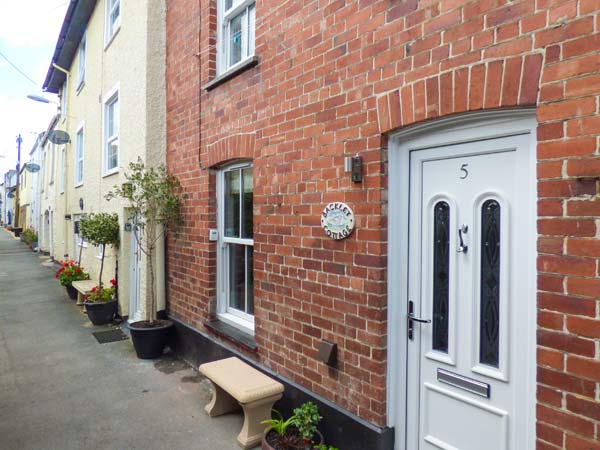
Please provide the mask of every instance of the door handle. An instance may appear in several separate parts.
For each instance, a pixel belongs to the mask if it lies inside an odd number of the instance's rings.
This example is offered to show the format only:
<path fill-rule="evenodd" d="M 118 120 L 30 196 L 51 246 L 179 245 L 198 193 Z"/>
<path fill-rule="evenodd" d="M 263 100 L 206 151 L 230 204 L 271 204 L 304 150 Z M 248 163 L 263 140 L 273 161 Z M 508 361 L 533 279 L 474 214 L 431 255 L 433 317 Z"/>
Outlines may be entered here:
<path fill-rule="evenodd" d="M 414 335 L 414 322 L 426 324 L 433 322 L 431 319 L 427 319 L 414 316 L 414 302 L 411 300 L 409 300 L 408 305 L 408 313 L 407 318 L 408 324 L 407 328 L 408 334 L 408 338 L 413 341 Z"/>
<path fill-rule="evenodd" d="M 418 318 L 413 315 L 409 315 L 409 319 L 416 322 L 423 323 L 427 324 L 432 322 L 432 320 L 430 319 Z"/>
<path fill-rule="evenodd" d="M 468 231 L 468 227 L 465 223 L 458 229 L 459 235 L 459 246 L 456 251 L 459 253 L 467 253 L 468 250 L 468 246 L 464 244 L 463 239 L 463 234 L 466 234 Z"/>

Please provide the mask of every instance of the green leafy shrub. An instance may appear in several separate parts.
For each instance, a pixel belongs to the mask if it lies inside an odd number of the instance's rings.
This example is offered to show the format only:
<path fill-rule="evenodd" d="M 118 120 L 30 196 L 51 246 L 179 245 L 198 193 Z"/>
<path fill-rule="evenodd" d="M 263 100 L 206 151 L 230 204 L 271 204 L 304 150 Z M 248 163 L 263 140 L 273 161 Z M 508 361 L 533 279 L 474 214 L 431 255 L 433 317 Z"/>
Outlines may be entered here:
<path fill-rule="evenodd" d="M 325 444 L 321 444 L 314 447 L 315 450 L 339 450 L 338 448 L 330 445 Z"/>
<path fill-rule="evenodd" d="M 102 247 L 102 252 L 101 267 L 99 277 L 99 286 L 102 286 L 102 275 L 104 263 L 104 257 L 106 245 L 110 245 L 117 248 L 120 241 L 118 215 L 114 213 L 113 214 L 105 213 L 97 213 L 81 219 L 79 233 L 81 237 L 85 239 L 93 245 Z"/>
<path fill-rule="evenodd" d="M 79 234 L 93 245 L 97 246 L 104 245 L 110 245 L 114 247 L 118 247 L 120 241 L 118 215 L 114 213 L 98 213 L 83 217 L 80 221 L 80 225 Z"/>
<path fill-rule="evenodd" d="M 30 244 L 34 242 L 37 242 L 38 238 L 38 236 L 36 232 L 31 228 L 25 230 L 22 234 L 24 241 L 28 244 Z"/>
<path fill-rule="evenodd" d="M 294 409 L 293 423 L 300 433 L 303 439 L 307 440 L 312 438 L 317 430 L 317 426 L 322 417 L 319 413 L 318 408 L 315 404 L 309 401 Z"/>

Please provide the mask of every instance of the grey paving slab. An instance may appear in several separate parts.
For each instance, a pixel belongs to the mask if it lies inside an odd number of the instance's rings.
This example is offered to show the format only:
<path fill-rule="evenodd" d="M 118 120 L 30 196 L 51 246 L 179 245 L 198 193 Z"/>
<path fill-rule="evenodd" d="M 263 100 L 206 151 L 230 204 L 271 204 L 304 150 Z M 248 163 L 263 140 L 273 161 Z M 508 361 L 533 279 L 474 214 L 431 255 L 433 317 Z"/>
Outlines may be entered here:
<path fill-rule="evenodd" d="M 107 327 L 94 327 L 53 277 L 54 268 L 5 231 L 0 229 L 0 450 L 156 450 L 169 449 L 238 450 L 235 439 L 243 421 L 240 413 L 211 419 L 202 411 L 210 396 L 210 383 L 185 363 L 169 355 L 155 361 L 138 360 L 129 340 L 100 345 L 91 333 Z"/>

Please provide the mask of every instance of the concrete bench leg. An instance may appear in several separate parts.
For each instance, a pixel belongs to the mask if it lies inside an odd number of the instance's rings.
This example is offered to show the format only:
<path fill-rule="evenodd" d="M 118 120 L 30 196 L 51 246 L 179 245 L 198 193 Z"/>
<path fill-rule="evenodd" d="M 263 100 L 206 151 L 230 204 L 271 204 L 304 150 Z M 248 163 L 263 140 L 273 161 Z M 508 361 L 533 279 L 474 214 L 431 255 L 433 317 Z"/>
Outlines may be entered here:
<path fill-rule="evenodd" d="M 205 406 L 205 411 L 209 416 L 214 417 L 241 409 L 239 403 L 229 394 L 214 383 L 212 383 L 213 388 L 211 401 Z"/>
<path fill-rule="evenodd" d="M 84 301 L 84 295 L 80 292 L 78 290 L 77 301 L 76 305 L 83 305 Z"/>
<path fill-rule="evenodd" d="M 282 393 L 247 404 L 241 404 L 244 412 L 244 420 L 242 429 L 237 438 L 237 441 L 241 448 L 246 449 L 253 448 L 261 442 L 262 436 L 266 426 L 260 422 L 271 418 L 271 413 L 274 403 L 282 397 Z"/>

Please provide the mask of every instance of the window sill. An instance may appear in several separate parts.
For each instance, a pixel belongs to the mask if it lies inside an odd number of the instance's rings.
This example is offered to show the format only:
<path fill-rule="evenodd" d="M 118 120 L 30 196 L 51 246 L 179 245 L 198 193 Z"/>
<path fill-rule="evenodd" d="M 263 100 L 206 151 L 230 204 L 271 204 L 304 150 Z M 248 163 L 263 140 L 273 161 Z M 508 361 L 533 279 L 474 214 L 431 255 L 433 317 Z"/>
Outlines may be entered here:
<path fill-rule="evenodd" d="M 119 32 L 121 27 L 121 26 L 120 22 L 117 27 L 113 32 L 113 34 L 105 39 L 104 48 L 103 50 L 106 52 L 112 43 Z"/>
<path fill-rule="evenodd" d="M 105 172 L 102 176 L 102 178 L 105 178 L 119 173 L 119 169 L 118 167 L 114 169 L 109 170 L 111 171 Z"/>
<path fill-rule="evenodd" d="M 257 351 L 257 346 L 254 337 L 251 335 L 218 319 L 208 321 L 204 322 L 205 327 L 214 334 L 228 340 L 245 348 L 246 349 L 254 352 Z"/>
<path fill-rule="evenodd" d="M 76 184 L 75 183 L 74 188 L 78 188 L 82 186 L 83 186 L 83 182 L 82 182 L 78 184 Z"/>
<path fill-rule="evenodd" d="M 210 82 L 203 86 L 203 89 L 209 91 L 232 78 L 245 71 L 257 65 L 259 61 L 259 57 L 255 55 L 233 66 L 229 69 L 216 77 Z"/>

